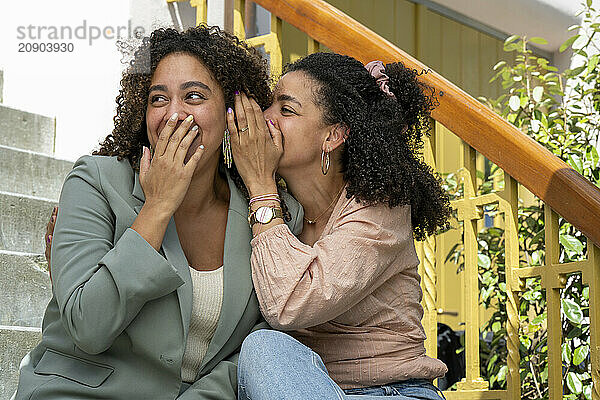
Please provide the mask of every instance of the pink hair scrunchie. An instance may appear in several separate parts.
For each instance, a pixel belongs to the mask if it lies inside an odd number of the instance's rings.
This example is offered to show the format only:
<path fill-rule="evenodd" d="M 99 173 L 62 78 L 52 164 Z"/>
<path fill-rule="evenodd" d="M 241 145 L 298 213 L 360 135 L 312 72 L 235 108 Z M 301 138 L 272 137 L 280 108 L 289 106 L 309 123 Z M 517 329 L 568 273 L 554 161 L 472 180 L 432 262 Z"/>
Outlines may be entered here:
<path fill-rule="evenodd" d="M 389 77 L 385 73 L 385 68 L 384 64 L 380 61 L 376 60 L 377 61 L 372 61 L 365 65 L 365 67 L 370 74 L 375 78 L 377 83 L 379 87 L 384 93 L 390 97 L 395 98 L 395 95 L 390 91 L 389 86 Z"/>

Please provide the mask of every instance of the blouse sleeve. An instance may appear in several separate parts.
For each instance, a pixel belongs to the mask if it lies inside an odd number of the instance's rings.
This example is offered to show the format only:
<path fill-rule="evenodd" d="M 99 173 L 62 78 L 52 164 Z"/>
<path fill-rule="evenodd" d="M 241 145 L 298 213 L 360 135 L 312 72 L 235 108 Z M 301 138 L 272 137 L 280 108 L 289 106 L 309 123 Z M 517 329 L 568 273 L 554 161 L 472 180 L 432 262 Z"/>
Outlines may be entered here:
<path fill-rule="evenodd" d="M 401 206 L 390 208 L 384 205 L 362 205 L 352 199 L 346 202 L 328 234 L 323 235 L 313 246 L 308 246 L 296 238 L 285 224 L 278 225 L 260 234 L 252 240 L 252 276 L 261 309 L 268 323 L 276 329 L 287 330 L 296 330 L 318 325 L 334 319 L 351 308 L 371 293 L 392 276 L 407 268 L 419 265 L 414 245 L 410 215 L 410 206 Z"/>

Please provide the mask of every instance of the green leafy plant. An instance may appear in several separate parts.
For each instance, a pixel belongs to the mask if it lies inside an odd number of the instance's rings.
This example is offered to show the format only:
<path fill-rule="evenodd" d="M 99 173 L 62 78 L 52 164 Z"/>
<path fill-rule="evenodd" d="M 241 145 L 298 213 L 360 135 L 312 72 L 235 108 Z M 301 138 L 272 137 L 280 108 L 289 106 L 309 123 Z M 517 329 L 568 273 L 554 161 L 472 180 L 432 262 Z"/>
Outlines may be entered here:
<path fill-rule="evenodd" d="M 485 103 L 600 188 L 599 156 L 597 149 L 600 130 L 600 74 L 598 49 L 593 39 L 600 37 L 599 13 L 587 0 L 580 13 L 583 17 L 583 23 L 569 28 L 574 34 L 561 46 L 560 51 L 573 49 L 575 66 L 561 73 L 544 58 L 536 56 L 530 48 L 530 44 L 546 44 L 544 38 L 512 36 L 504 42 L 504 51 L 515 54 L 513 64 L 501 60 L 494 67 L 495 74 L 490 82 L 500 80 L 504 93 L 496 99 L 479 98 Z M 504 248 L 504 229 L 490 225 L 478 232 L 479 251 L 478 260 L 481 305 L 491 311 L 489 319 L 481 326 L 482 333 L 491 337 L 491 341 L 481 341 L 481 375 L 489 381 L 492 389 L 506 388 L 506 296 Z M 580 273 L 568 276 L 565 288 L 561 290 L 563 344 L 562 349 L 564 394 L 567 399 L 591 399 L 591 384 L 589 348 L 589 289 L 583 284 Z M 520 298 L 520 339 L 522 399 L 548 398 L 547 385 L 548 380 L 546 295 L 539 278 L 528 278 Z M 537 198 L 526 202 L 520 201 L 518 213 L 518 230 L 520 249 L 520 265 L 537 266 L 545 264 L 544 215 L 543 205 Z M 565 220 L 559 219 L 560 263 L 579 261 L 586 257 L 586 238 Z M 484 183 L 478 188 L 481 195 L 498 189 L 497 167 L 491 166 L 478 176 Z M 463 190 L 451 173 L 446 178 L 446 188 L 453 198 L 460 198 Z M 459 244 L 452 248 L 446 259 L 454 261 L 461 271 L 463 247 Z M 499 221 L 496 208 L 490 207 L 484 209 L 489 218 Z"/>

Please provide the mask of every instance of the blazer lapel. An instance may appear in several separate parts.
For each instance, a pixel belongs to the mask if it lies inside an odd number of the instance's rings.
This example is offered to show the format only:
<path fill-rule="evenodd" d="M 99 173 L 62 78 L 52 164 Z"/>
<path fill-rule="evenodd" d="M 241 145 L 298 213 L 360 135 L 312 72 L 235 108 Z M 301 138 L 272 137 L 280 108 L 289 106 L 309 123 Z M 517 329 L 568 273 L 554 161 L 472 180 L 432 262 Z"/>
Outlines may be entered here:
<path fill-rule="evenodd" d="M 224 247 L 223 265 L 224 271 L 224 294 L 221 312 L 217 327 L 201 365 L 200 372 L 206 365 L 219 351 L 226 344 L 242 316 L 253 290 L 250 266 L 251 245 L 252 234 L 247 219 L 248 208 L 247 201 L 228 175 L 228 180 L 230 191 L 230 200 Z"/>
<path fill-rule="evenodd" d="M 183 327 L 183 331 L 186 338 L 189 327 L 192 309 L 192 299 L 193 293 L 192 289 L 191 276 L 189 269 L 189 265 L 179 241 L 173 216 L 171 217 L 166 230 L 161 247 L 161 249 L 166 259 L 174 266 L 185 283 L 178 288 L 177 292 Z M 134 206 L 134 210 L 138 215 L 145 201 L 145 197 L 139 179 L 139 175 L 136 171 L 132 195 L 140 202 Z"/>

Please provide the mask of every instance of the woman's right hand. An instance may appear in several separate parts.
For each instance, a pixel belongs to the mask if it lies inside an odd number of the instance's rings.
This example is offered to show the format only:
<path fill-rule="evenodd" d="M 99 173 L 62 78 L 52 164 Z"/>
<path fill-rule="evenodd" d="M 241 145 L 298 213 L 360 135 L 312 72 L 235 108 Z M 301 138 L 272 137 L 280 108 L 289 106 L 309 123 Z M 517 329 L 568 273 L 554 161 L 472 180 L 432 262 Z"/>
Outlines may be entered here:
<path fill-rule="evenodd" d="M 145 202 L 137 217 L 131 227 L 155 249 L 159 250 L 169 221 L 184 199 L 196 167 L 204 152 L 204 146 L 200 145 L 186 163 L 185 157 L 192 142 L 199 133 L 199 128 L 196 124 L 192 127 L 192 115 L 188 116 L 176 130 L 177 115 L 175 114 L 169 120 L 160 134 L 152 158 L 148 148 L 144 147 L 144 152 L 140 164 L 139 180 L 145 196 Z"/>
<path fill-rule="evenodd" d="M 157 141 L 153 157 L 151 157 L 149 149 L 144 146 L 144 153 L 141 160 L 139 178 L 145 197 L 145 207 L 149 208 L 163 216 L 170 218 L 180 205 L 187 191 L 195 169 L 204 151 L 204 146 L 200 145 L 186 163 L 183 163 L 191 143 L 200 132 L 198 125 L 193 124 L 193 116 L 189 115 L 176 130 L 177 114 L 173 114 L 161 132 Z"/>

